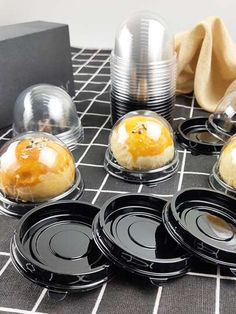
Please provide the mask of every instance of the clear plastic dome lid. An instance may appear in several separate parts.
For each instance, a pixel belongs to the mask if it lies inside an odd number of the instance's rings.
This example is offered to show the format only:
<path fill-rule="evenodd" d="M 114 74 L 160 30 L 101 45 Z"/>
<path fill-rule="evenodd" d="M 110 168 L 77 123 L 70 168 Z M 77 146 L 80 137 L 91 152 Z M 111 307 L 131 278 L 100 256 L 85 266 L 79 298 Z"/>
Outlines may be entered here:
<path fill-rule="evenodd" d="M 135 111 L 127 114 L 115 124 L 111 132 L 109 145 L 112 153 L 118 164 L 123 167 L 130 170 L 148 170 L 160 168 L 170 163 L 174 159 L 175 153 L 175 148 L 172 128 L 171 127 L 168 122 L 157 114 L 151 111 Z"/>
<path fill-rule="evenodd" d="M 69 190 L 74 184 L 76 176 L 75 163 L 72 155 L 65 145 L 55 137 L 49 134 L 41 132 L 31 132 L 22 134 L 7 142 L 0 150 L 0 189 L 2 196 L 15 202 L 42 202 L 53 199 Z"/>
<path fill-rule="evenodd" d="M 146 12 L 140 12 L 133 15 L 124 22 L 119 29 L 116 35 L 115 44 L 113 55 L 125 61 L 132 61 L 138 63 L 148 63 L 164 61 L 171 59 L 174 55 L 174 39 L 164 20 L 157 14 Z"/>
<path fill-rule="evenodd" d="M 207 127 L 209 131 L 219 138 L 224 141 L 227 141 L 232 135 L 236 134 L 236 91 L 233 91 L 222 98 L 215 111 L 215 112 L 210 115 L 207 123 Z"/>
<path fill-rule="evenodd" d="M 46 132 L 56 136 L 66 144 L 70 148 L 74 148 L 77 142 L 81 142 L 83 138 L 83 131 L 82 126 L 77 114 L 76 109 L 71 97 L 62 88 L 47 84 L 38 84 L 30 87 L 23 91 L 18 97 L 15 104 L 13 115 L 13 130 L 15 134 L 19 134 L 30 131 L 35 131 Z"/>

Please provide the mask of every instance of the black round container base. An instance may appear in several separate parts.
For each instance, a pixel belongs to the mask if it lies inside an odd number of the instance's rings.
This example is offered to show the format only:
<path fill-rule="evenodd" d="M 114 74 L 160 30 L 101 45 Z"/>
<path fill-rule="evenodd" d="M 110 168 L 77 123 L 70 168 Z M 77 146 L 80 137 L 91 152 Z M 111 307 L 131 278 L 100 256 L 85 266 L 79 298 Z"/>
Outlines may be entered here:
<path fill-rule="evenodd" d="M 213 167 L 212 172 L 209 177 L 209 184 L 211 188 L 217 191 L 219 191 L 227 195 L 229 195 L 236 198 L 236 190 L 231 187 L 224 182 L 220 177 L 217 170 L 216 170 L 218 167 L 217 161 Z"/>
<path fill-rule="evenodd" d="M 150 109 L 151 110 L 160 109 L 164 110 L 170 107 L 173 107 L 175 102 L 176 101 L 171 99 L 167 99 L 164 101 L 159 101 L 161 102 L 156 101 L 155 103 L 151 104 L 147 102 L 141 101 L 137 103 L 131 102 L 125 102 L 112 99 L 111 100 L 111 104 L 117 108 L 125 110 L 128 108 L 132 108 L 132 110 L 139 110 L 140 107 L 145 107 Z"/>
<path fill-rule="evenodd" d="M 29 280 L 55 293 L 65 293 L 91 290 L 100 286 L 112 278 L 113 274 L 113 270 L 111 264 L 104 256 L 97 247 L 92 236 L 92 223 L 95 216 L 98 212 L 99 208 L 89 204 L 76 201 L 65 201 L 43 206 L 37 207 L 25 215 L 20 221 L 11 242 L 11 257 L 14 265 L 19 272 Z"/>
<path fill-rule="evenodd" d="M 214 155 L 220 152 L 222 148 L 224 143 L 216 137 L 209 132 L 206 127 L 206 122 L 208 118 L 204 117 L 195 117 L 197 118 L 192 118 L 185 121 L 179 124 L 176 133 L 177 139 L 181 146 L 188 149 L 195 155 L 203 154 L 208 155 Z"/>
<path fill-rule="evenodd" d="M 191 253 L 209 262 L 229 267 L 233 271 L 235 271 L 236 265 L 236 214 L 235 207 L 236 203 L 235 199 L 222 193 L 207 189 L 196 188 L 194 189 L 187 189 L 176 194 L 172 200 L 165 209 L 163 213 L 163 220 L 166 228 L 174 240 Z"/>
<path fill-rule="evenodd" d="M 158 106 L 155 108 L 149 108 L 149 107 L 144 105 L 138 108 L 140 109 L 137 110 L 148 110 L 156 112 L 159 112 L 159 114 L 168 114 L 172 113 L 174 108 L 173 105 L 174 104 L 170 104 L 164 108 L 158 107 Z M 123 108 L 118 105 L 111 104 L 111 111 L 116 112 L 118 114 L 124 114 L 131 111 L 136 111 L 133 109 L 137 109 L 131 106 L 127 107 L 129 106 L 123 107 Z"/>
<path fill-rule="evenodd" d="M 116 266 L 136 275 L 148 278 L 151 283 L 156 284 L 184 275 L 189 270 L 190 262 L 190 255 L 177 244 L 168 234 L 162 222 L 162 213 L 163 209 L 166 204 L 165 200 L 150 195 L 138 194 L 127 194 L 127 195 L 115 197 L 111 199 L 105 204 L 100 212 L 96 217 L 93 224 L 93 232 L 96 243 L 100 249 Z"/>
<path fill-rule="evenodd" d="M 25 214 L 34 208 L 38 206 L 45 205 L 61 200 L 74 200 L 78 199 L 81 195 L 83 191 L 84 187 L 84 183 L 81 176 L 80 172 L 76 169 L 76 176 L 74 184 L 69 190 L 62 194 L 54 198 L 47 201 L 41 203 L 21 202 L 17 202 L 13 200 L 7 199 L 1 192 L 0 195 L 0 212 L 5 215 L 17 218 L 20 218 Z"/>
<path fill-rule="evenodd" d="M 137 104 L 133 102 L 122 102 L 115 100 L 111 97 L 111 109 L 112 121 L 116 122 L 119 118 L 123 116 L 127 113 L 131 111 L 138 110 L 150 110 L 155 112 L 159 114 L 170 122 L 172 121 L 172 117 L 174 106 L 174 101 L 173 99 L 169 99 L 164 102 L 156 103 L 152 105 L 151 105 L 146 102 L 138 102 Z"/>
<path fill-rule="evenodd" d="M 171 177 L 177 172 L 179 164 L 179 155 L 176 149 L 175 154 L 173 160 L 168 164 L 160 168 L 151 170 L 142 171 L 134 170 L 130 170 L 123 167 L 118 164 L 112 153 L 110 149 L 108 148 L 105 153 L 104 166 L 107 172 L 113 176 L 122 180 L 134 183 L 140 184 L 144 184 L 150 186 L 154 186 L 160 182 L 167 180 Z"/>
<path fill-rule="evenodd" d="M 206 123 L 206 127 L 209 131 L 211 133 L 220 139 L 224 142 L 226 142 L 229 138 L 235 134 L 236 134 L 236 127 L 234 122 L 233 121 L 229 122 L 227 118 L 226 120 L 225 113 L 220 113 L 218 114 L 212 114 L 210 115 L 208 120 Z"/>

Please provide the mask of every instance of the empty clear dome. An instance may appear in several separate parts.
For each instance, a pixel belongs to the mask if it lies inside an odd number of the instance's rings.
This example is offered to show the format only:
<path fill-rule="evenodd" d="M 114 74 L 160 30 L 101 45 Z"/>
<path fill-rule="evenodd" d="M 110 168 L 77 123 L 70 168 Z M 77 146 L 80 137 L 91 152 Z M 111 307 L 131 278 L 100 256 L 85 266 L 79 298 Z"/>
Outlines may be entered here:
<path fill-rule="evenodd" d="M 77 143 L 83 141 L 83 130 L 80 119 L 78 117 L 75 106 L 70 96 L 62 88 L 47 84 L 38 84 L 30 87 L 23 91 L 18 97 L 15 104 L 13 115 L 13 131 L 16 135 L 24 132 L 33 131 L 40 131 L 49 133 L 56 136 L 66 144 L 71 150 L 75 147 Z"/>
<path fill-rule="evenodd" d="M 212 173 L 209 180 L 211 186 L 215 189 L 231 195 L 236 196 L 236 135 L 234 135 L 226 142 L 221 151 L 219 158 L 213 167 Z"/>
<path fill-rule="evenodd" d="M 171 126 L 166 120 L 154 112 L 145 110 L 141 110 L 128 113 L 115 123 L 111 132 L 109 140 L 109 146 L 105 158 L 105 167 L 107 171 L 116 176 L 129 181 L 142 182 L 154 182 L 166 179 L 172 175 L 177 170 L 178 164 L 178 154 L 175 145 L 173 133 Z"/>
<path fill-rule="evenodd" d="M 19 212 L 23 212 L 38 203 L 49 201 L 53 201 L 68 197 L 73 199 L 78 196 L 78 190 L 81 186 L 82 181 L 79 172 L 76 170 L 73 156 L 64 143 L 55 137 L 49 134 L 41 132 L 29 132 L 20 135 L 7 142 L 0 150 L 0 209 L 8 211 Z M 30 203 L 29 207 L 25 206 Z"/>
<path fill-rule="evenodd" d="M 236 91 L 233 91 L 222 98 L 215 111 L 215 112 L 210 115 L 207 123 L 207 127 L 211 133 L 212 133 L 219 138 L 224 141 L 226 141 L 232 136 L 236 133 Z"/>
<path fill-rule="evenodd" d="M 126 61 L 132 61 L 138 63 L 147 63 L 167 61 L 174 57 L 174 38 L 163 19 L 157 14 L 146 12 L 140 12 L 133 15 L 122 24 L 116 35 L 115 45 L 113 53 L 116 57 Z"/>

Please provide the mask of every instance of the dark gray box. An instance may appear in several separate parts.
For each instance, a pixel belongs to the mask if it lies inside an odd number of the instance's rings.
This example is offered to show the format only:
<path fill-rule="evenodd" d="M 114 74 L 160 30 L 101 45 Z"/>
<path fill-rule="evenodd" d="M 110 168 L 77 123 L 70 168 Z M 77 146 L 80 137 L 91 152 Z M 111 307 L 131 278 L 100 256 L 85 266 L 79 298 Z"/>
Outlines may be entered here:
<path fill-rule="evenodd" d="M 17 97 L 25 88 L 38 83 L 48 83 L 63 87 L 67 90 L 70 95 L 74 96 L 74 86 L 70 47 L 69 32 L 68 25 L 41 21 L 30 22 L 0 27 L 0 128 L 8 126 L 12 123 L 12 112 L 15 101 Z"/>

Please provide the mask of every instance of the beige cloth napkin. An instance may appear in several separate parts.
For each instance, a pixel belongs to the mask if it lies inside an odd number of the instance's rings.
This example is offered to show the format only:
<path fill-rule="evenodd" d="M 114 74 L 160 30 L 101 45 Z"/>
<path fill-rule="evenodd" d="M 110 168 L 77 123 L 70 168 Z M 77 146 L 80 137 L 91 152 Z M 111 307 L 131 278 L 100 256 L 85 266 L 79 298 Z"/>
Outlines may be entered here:
<path fill-rule="evenodd" d="M 213 112 L 221 98 L 230 91 L 236 90 L 236 45 L 232 40 L 222 20 L 216 17 L 209 17 L 194 27 L 191 31 L 177 34 L 175 38 L 176 51 L 178 56 L 177 79 L 177 93 L 188 93 L 193 91 L 200 106 L 208 111 Z"/>

